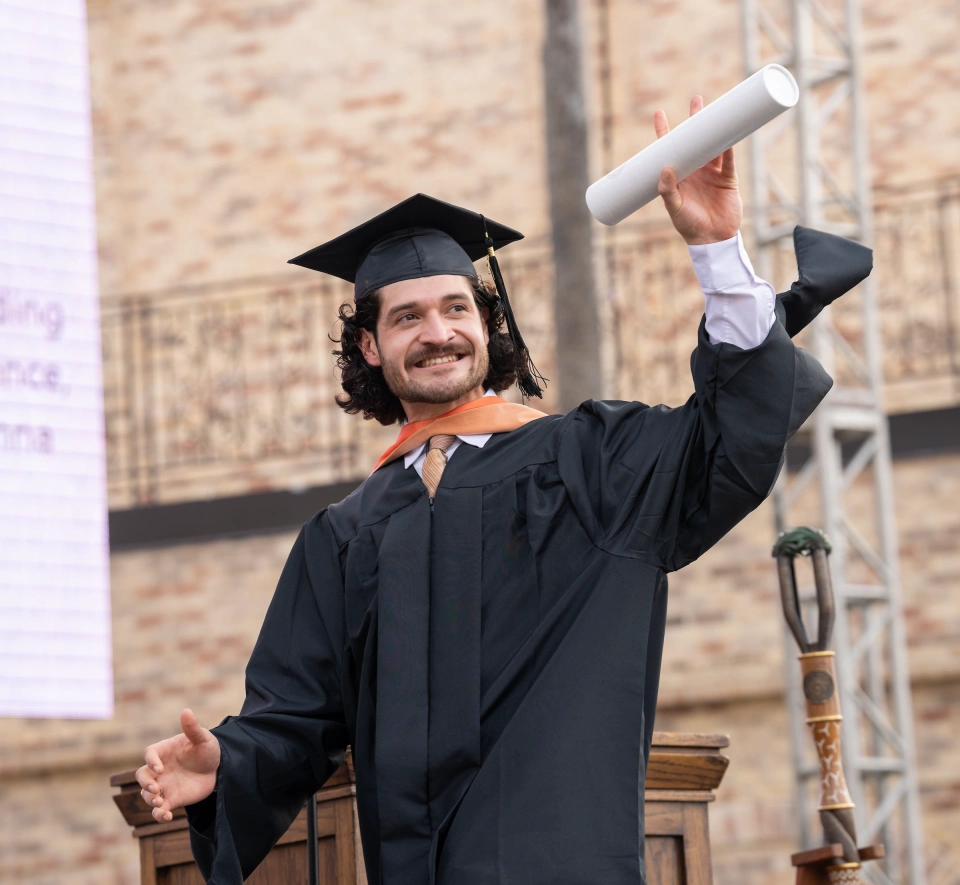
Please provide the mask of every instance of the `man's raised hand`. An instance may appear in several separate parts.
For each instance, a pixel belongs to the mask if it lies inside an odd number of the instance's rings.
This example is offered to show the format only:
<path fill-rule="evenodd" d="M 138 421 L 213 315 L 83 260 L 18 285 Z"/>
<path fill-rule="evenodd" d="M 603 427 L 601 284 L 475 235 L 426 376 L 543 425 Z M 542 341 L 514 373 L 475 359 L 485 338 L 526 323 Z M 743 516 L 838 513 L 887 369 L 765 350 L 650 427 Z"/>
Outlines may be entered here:
<path fill-rule="evenodd" d="M 136 771 L 143 799 L 151 808 L 154 819 L 160 822 L 172 821 L 174 809 L 201 801 L 212 793 L 216 784 L 216 775 L 220 762 L 220 745 L 212 732 L 200 726 L 197 718 L 191 710 L 185 708 L 179 717 L 183 733 L 147 747 L 144 754 L 146 764 Z"/>
<path fill-rule="evenodd" d="M 742 214 L 742 207 L 734 161 L 733 147 L 678 183 L 673 169 L 666 167 L 662 170 L 658 190 L 675 227 L 689 245 L 717 242 L 734 237 L 739 229 Z M 669 125 L 664 111 L 658 109 L 654 114 L 654 125 L 657 137 L 662 137 L 669 132 Z M 690 116 L 703 109 L 703 98 L 696 94 L 690 101 Z"/>

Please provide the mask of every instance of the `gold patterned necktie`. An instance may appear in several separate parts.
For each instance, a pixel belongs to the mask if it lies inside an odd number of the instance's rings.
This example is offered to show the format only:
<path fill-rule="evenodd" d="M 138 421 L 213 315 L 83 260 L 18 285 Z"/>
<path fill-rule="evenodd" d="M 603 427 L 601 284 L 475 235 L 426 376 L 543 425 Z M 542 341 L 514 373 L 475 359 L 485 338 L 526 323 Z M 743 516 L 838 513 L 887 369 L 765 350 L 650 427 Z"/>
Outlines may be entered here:
<path fill-rule="evenodd" d="M 427 489 L 430 499 L 434 497 L 447 461 L 447 451 L 457 437 L 453 435 L 435 435 L 428 441 L 428 451 L 422 467 L 422 480 Z"/>

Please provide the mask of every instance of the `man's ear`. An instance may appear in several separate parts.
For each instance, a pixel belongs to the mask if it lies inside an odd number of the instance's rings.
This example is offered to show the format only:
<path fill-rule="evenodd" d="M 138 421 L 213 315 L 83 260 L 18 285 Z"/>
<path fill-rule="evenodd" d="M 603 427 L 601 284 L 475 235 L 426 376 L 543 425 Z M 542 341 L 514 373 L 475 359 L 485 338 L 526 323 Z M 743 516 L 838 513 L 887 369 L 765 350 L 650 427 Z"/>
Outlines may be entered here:
<path fill-rule="evenodd" d="M 489 345 L 490 338 L 488 322 L 490 314 L 489 307 L 483 307 L 480 312 L 481 314 L 483 331 L 484 341 L 486 345 Z"/>
<path fill-rule="evenodd" d="M 381 362 L 377 346 L 377 342 L 375 337 L 368 329 L 360 329 L 359 347 L 365 360 L 370 366 L 381 367 Z"/>

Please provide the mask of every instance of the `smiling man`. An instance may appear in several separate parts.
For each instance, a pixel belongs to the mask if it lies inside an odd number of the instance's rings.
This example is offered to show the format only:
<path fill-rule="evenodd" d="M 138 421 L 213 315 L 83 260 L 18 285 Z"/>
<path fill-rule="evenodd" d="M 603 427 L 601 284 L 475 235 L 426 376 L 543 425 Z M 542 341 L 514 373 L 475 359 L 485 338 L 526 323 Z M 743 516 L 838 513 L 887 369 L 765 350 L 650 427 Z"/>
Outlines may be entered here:
<path fill-rule="evenodd" d="M 284 569 L 247 670 L 247 696 L 241 713 L 209 732 L 184 710 L 182 734 L 147 748 L 138 780 L 158 822 L 187 805 L 195 857 L 208 882 L 233 885 L 251 872 L 353 746 L 357 805 L 368 881 L 382 885 L 640 885 L 643 881 L 643 786 L 654 720 L 667 602 L 666 574 L 696 559 L 767 496 L 782 465 L 786 442 L 828 391 L 831 381 L 814 359 L 789 340 L 818 310 L 870 273 L 870 251 L 845 241 L 797 228 L 800 280 L 782 297 L 755 276 L 739 239 L 740 202 L 731 150 L 679 184 L 665 169 L 660 189 L 673 224 L 688 243 L 707 304 L 691 363 L 694 393 L 681 408 L 589 400 L 567 415 L 547 415 L 496 396 L 516 382 L 528 396 L 540 387 L 495 267 L 496 290 L 481 282 L 472 262 L 521 236 L 474 213 L 419 195 L 294 261 L 355 282 L 355 305 L 341 310 L 342 408 L 386 424 L 403 423 L 400 435 L 355 493 L 305 524 Z"/>
<path fill-rule="evenodd" d="M 487 323 L 490 314 L 489 307 L 478 308 L 474 301 L 474 292 L 467 277 L 445 274 L 393 283 L 386 295 L 374 296 L 380 304 L 382 316 L 374 329 L 359 328 L 359 347 L 365 362 L 371 367 L 381 369 L 389 391 L 399 399 L 407 421 L 414 422 L 430 418 L 482 396 L 490 364 L 488 349 L 490 335 Z"/>

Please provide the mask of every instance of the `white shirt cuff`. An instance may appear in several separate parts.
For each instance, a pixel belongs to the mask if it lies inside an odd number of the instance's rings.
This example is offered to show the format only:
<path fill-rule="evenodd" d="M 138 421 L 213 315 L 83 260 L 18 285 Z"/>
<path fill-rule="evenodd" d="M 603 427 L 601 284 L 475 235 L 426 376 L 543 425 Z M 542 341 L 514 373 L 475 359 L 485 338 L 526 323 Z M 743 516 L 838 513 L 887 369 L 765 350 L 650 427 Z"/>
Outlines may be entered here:
<path fill-rule="evenodd" d="M 775 291 L 771 285 L 756 275 L 739 233 L 722 242 L 688 246 L 692 263 L 705 297 L 706 330 L 711 343 L 732 343 L 746 350 L 758 346 L 764 341 L 775 320 Z"/>

